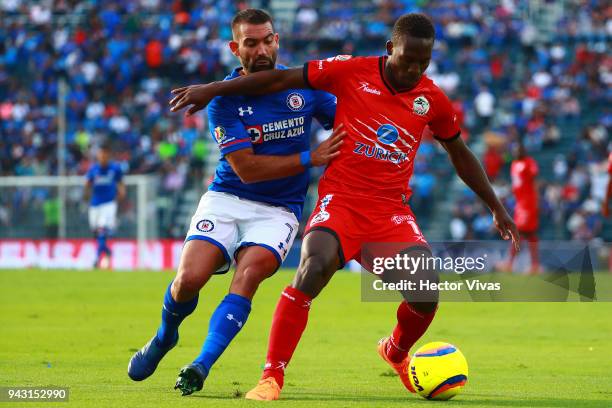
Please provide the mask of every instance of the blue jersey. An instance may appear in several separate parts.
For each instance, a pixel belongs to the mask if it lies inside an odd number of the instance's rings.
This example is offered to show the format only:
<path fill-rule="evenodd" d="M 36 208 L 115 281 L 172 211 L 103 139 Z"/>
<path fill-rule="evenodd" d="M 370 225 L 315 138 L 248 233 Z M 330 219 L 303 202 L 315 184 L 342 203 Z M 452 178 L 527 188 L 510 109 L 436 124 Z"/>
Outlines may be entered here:
<path fill-rule="evenodd" d="M 325 129 L 332 129 L 335 114 L 336 98 L 329 93 L 307 89 L 295 89 L 262 96 L 247 96 L 215 97 L 208 106 L 209 127 L 212 135 L 219 146 L 221 157 L 212 183 L 208 190 L 230 193 L 247 199 L 288 208 L 300 219 L 309 182 L 309 171 L 289 177 L 248 184 L 243 184 L 225 158 L 227 154 L 241 149 L 252 148 L 255 154 L 272 155 L 289 155 L 310 150 L 310 132 L 312 119 L 316 118 Z M 225 80 L 239 77 L 241 68 L 236 68 Z M 277 69 L 287 69 L 281 65 Z"/>
<path fill-rule="evenodd" d="M 117 184 L 121 182 L 123 177 L 123 173 L 120 167 L 117 163 L 112 162 L 103 167 L 96 163 L 90 168 L 86 175 L 87 180 L 92 184 L 91 206 L 95 206 L 114 201 L 117 194 Z"/>

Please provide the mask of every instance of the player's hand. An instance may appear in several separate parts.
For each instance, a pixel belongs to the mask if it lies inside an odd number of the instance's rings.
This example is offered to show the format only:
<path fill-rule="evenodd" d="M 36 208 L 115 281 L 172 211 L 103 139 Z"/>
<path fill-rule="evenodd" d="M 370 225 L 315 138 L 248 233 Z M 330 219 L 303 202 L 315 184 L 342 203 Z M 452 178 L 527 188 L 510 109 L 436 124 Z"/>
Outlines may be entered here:
<path fill-rule="evenodd" d="M 505 209 L 501 209 L 493 212 L 493 220 L 496 228 L 504 240 L 511 239 L 514 247 L 516 251 L 520 251 L 520 238 L 519 233 L 516 226 L 511 218 Z"/>
<path fill-rule="evenodd" d="M 207 106 L 213 98 L 218 95 L 214 92 L 216 87 L 215 82 L 207 84 L 193 85 L 174 89 L 170 92 L 175 96 L 169 102 L 171 112 L 176 112 L 186 107 L 190 106 L 186 113 L 186 116 L 190 116 Z"/>
<path fill-rule="evenodd" d="M 339 124 L 334 130 L 328 139 L 322 142 L 315 150 L 311 152 L 311 162 L 312 166 L 322 166 L 327 164 L 334 158 L 338 156 L 343 142 L 342 138 L 346 135 L 346 131 L 343 128 L 343 124 Z"/>

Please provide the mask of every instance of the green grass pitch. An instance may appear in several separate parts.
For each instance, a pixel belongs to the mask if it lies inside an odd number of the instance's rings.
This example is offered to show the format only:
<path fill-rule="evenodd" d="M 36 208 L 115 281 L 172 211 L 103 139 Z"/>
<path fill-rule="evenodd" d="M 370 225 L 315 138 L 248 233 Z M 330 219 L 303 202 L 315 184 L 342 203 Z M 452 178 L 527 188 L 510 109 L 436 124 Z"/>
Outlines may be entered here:
<path fill-rule="evenodd" d="M 394 324 L 396 305 L 391 303 L 361 303 L 359 274 L 338 273 L 323 293 L 313 304 L 308 327 L 287 372 L 286 385 L 279 401 L 271 404 L 286 407 L 423 407 L 435 405 L 477 407 L 611 407 L 612 400 L 612 303 L 443 303 L 430 329 L 417 345 L 438 340 L 452 342 L 464 352 L 470 367 L 469 380 L 463 393 L 450 402 L 430 402 L 408 393 L 376 353 L 376 341 L 389 333 Z M 163 291 L 172 277 L 172 273 L 134 272 L 80 272 L 25 270 L 0 272 L 0 386 L 36 386 L 53 385 L 70 387 L 70 401 L 64 406 L 83 407 L 255 407 L 263 404 L 244 400 L 243 396 L 258 380 L 264 360 L 271 317 L 281 289 L 291 280 L 293 271 L 282 271 L 263 283 L 255 299 L 248 323 L 211 372 L 203 391 L 188 397 L 180 397 L 173 387 L 179 368 L 197 356 L 207 330 L 209 316 L 228 289 L 230 276 L 214 277 L 201 294 L 198 309 L 181 327 L 179 345 L 166 358 L 152 377 L 141 383 L 131 382 L 126 373 L 128 360 L 153 334 L 159 322 Z M 23 403 L 26 408 L 40 404 Z"/>

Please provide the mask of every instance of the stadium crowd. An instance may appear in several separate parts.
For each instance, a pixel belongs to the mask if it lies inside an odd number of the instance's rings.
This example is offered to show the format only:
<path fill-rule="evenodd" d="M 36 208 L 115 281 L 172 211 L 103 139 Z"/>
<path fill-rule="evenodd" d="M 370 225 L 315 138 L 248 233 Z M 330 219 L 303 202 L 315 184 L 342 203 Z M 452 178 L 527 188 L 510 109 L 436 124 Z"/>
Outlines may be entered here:
<path fill-rule="evenodd" d="M 520 137 L 540 165 L 542 217 L 553 220 L 562 236 L 588 240 L 598 235 L 602 225 L 599 212 L 609 142 L 612 59 L 605 49 L 612 36 L 611 9 L 599 1 L 568 1 L 564 10 L 547 3 L 534 11 L 532 2 L 516 0 L 470 2 L 400 0 L 356 1 L 288 0 L 298 4 L 290 20 L 280 20 L 276 28 L 281 34 L 280 63 L 297 66 L 306 60 L 338 54 L 381 54 L 392 23 L 402 13 L 420 10 L 432 16 L 437 28 L 437 42 L 428 74 L 449 94 L 461 120 L 464 138 L 481 150 L 486 171 L 505 201 L 512 207 L 507 171 L 511 152 Z M 251 6 L 270 7 L 270 1 L 195 0 L 41 1 L 34 5 L 22 0 L 4 0 L 0 8 L 0 175 L 57 175 L 58 95 L 66 83 L 67 174 L 84 175 L 101 140 L 111 139 L 117 158 L 128 174 L 159 174 L 161 195 L 173 195 L 208 178 L 206 163 L 216 154 L 204 114 L 188 118 L 168 112 L 169 90 L 174 86 L 221 79 L 237 64 L 225 43 L 231 37 L 230 22 L 236 10 Z M 450 164 L 443 168 L 434 166 L 445 153 L 428 136 L 422 144 L 415 166 L 413 203 L 418 217 L 429 217 L 443 179 L 449 174 Z M 449 233 L 452 238 L 488 238 L 493 236 L 492 220 L 472 194 L 460 192 L 456 199 Z M 11 203 L 0 197 L 0 223 L 11 223 Z M 539 154 L 549 152 L 556 154 L 554 160 L 538 160 Z M 538 20 L 557 13 L 554 25 Z"/>

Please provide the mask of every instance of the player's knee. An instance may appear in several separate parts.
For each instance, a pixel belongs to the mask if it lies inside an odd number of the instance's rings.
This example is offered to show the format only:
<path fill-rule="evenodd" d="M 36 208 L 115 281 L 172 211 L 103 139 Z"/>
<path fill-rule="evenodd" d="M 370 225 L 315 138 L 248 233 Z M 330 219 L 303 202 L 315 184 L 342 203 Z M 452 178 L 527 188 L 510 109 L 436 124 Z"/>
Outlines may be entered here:
<path fill-rule="evenodd" d="M 237 270 L 234 277 L 234 281 L 232 285 L 236 284 L 238 286 L 255 288 L 264 280 L 272 275 L 278 267 L 275 261 L 274 263 L 264 260 L 261 261 L 253 262 L 246 266 Z"/>
<path fill-rule="evenodd" d="M 192 265 L 188 264 L 181 265 L 176 277 L 173 282 L 173 294 L 183 297 L 182 295 L 192 295 L 198 293 L 199 291 L 204 285 L 206 281 L 205 277 L 195 268 Z"/>
<path fill-rule="evenodd" d="M 329 262 L 323 257 L 315 255 L 310 255 L 303 258 L 300 264 L 294 283 L 294 287 L 312 296 L 312 297 L 316 296 L 327 283 L 335 271 L 335 268 L 329 266 Z"/>

